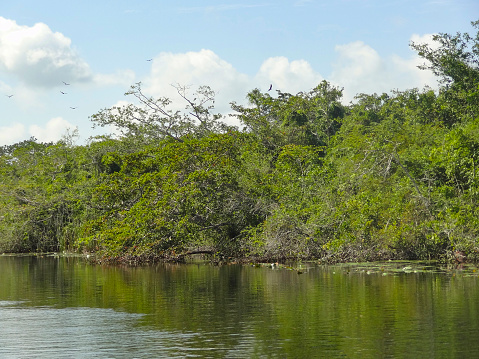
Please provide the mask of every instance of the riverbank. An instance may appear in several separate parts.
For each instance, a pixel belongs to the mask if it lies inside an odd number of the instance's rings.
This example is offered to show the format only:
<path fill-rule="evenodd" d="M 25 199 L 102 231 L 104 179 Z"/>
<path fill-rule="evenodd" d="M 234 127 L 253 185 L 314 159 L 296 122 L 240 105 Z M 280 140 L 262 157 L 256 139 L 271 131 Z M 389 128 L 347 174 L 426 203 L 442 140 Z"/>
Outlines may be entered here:
<path fill-rule="evenodd" d="M 479 36 L 438 34 L 434 44 L 412 44 L 413 49 L 429 64 L 441 84 L 437 90 L 416 88 L 380 94 L 358 94 L 354 102 L 343 104 L 343 90 L 323 80 L 312 89 L 294 94 L 278 91 L 276 95 L 254 89 L 247 94 L 248 106 L 231 104 L 232 113 L 241 123 L 241 128 L 226 125 L 221 116 L 213 112 L 214 90 L 203 86 L 185 102 L 195 106 L 195 114 L 178 112 L 166 121 L 169 102 L 145 97 L 140 84 L 134 84 L 128 94 L 142 101 L 125 112 L 114 108 L 101 110 L 91 118 L 95 126 L 116 126 L 124 135 L 92 138 L 86 145 L 76 145 L 74 133 L 56 143 L 39 143 L 34 138 L 0 148 L 0 250 L 8 252 L 49 252 L 69 251 L 94 254 L 103 261 L 149 262 L 158 259 L 178 261 L 190 251 L 206 248 L 214 260 L 258 260 L 274 262 L 311 259 L 329 263 L 405 259 L 410 260 L 475 261 L 479 259 L 479 102 L 479 57 L 472 49 L 477 48 Z M 140 114 L 146 121 L 138 123 L 135 116 Z"/>

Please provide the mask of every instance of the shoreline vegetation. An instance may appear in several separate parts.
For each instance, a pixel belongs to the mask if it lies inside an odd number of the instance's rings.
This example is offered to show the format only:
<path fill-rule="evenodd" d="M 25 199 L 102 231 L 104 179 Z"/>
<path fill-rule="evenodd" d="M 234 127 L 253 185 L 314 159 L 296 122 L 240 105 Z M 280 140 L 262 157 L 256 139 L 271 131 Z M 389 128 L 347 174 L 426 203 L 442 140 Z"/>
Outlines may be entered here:
<path fill-rule="evenodd" d="M 127 94 L 133 101 L 126 107 L 103 109 L 91 117 L 93 126 L 116 127 L 122 136 L 96 136 L 85 145 L 75 145 L 75 130 L 56 143 L 40 143 L 34 138 L 0 148 L 0 253 L 69 252 L 88 254 L 101 263 L 148 263 L 160 260 L 181 261 L 190 256 L 203 255 L 214 261 L 284 262 L 298 260 L 313 260 L 325 263 L 397 260 L 432 260 L 461 263 L 479 261 L 479 34 L 437 34 L 433 44 L 410 44 L 424 60 L 423 69 L 431 70 L 439 80 L 439 89 L 414 89 L 383 94 L 359 94 L 348 106 L 341 102 L 343 90 L 324 81 L 312 90 L 294 95 L 277 90 L 277 96 L 255 89 L 247 94 L 248 106 L 231 103 L 233 114 L 242 124 L 238 127 L 226 125 L 223 116 L 214 112 L 214 91 L 206 85 L 191 94 L 188 87 L 176 86 L 186 110 L 172 110 L 169 98 L 150 98 L 142 92 L 141 83 L 133 85 Z M 471 25 L 479 31 L 479 20 Z"/>

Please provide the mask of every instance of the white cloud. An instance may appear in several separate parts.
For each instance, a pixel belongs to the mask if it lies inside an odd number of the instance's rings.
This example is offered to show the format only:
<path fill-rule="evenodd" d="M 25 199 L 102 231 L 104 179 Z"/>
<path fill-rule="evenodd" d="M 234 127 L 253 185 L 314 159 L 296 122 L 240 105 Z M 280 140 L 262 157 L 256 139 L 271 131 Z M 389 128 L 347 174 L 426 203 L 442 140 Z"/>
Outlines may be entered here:
<path fill-rule="evenodd" d="M 434 34 L 425 34 L 423 35 L 413 34 L 410 39 L 410 42 L 417 44 L 427 44 L 430 48 L 434 50 L 439 48 L 440 47 L 440 43 L 436 41 L 433 40 L 433 38 Z"/>
<path fill-rule="evenodd" d="M 417 56 L 408 59 L 404 59 L 394 54 L 391 59 L 395 72 L 395 77 L 394 81 L 397 82 L 400 89 L 412 88 L 416 87 L 421 89 L 428 86 L 434 89 L 437 88 L 438 82 L 436 76 L 430 71 L 417 68 L 426 61 Z"/>
<path fill-rule="evenodd" d="M 192 92 L 200 85 L 209 85 L 217 94 L 216 101 L 218 112 L 225 113 L 230 111 L 229 103 L 233 101 L 244 104 L 247 93 L 256 87 L 266 91 L 271 83 L 276 90 L 293 93 L 310 89 L 320 83 L 323 77 L 314 71 L 309 63 L 304 60 L 289 61 L 286 57 L 273 57 L 264 61 L 257 74 L 253 77 L 239 72 L 229 63 L 223 60 L 211 50 L 202 50 L 197 52 L 177 53 L 162 53 L 152 60 L 152 69 L 149 77 L 144 82 L 144 92 L 155 97 L 167 97 L 173 100 L 173 106 L 179 101 L 181 105 L 177 109 L 183 108 L 185 104 L 179 97 L 176 90 L 172 85 L 191 86 Z"/>
<path fill-rule="evenodd" d="M 338 59 L 333 66 L 333 71 L 330 77 L 332 82 L 344 88 L 345 99 L 350 100 L 355 95 L 360 92 L 371 93 L 384 91 L 390 82 L 389 75 L 386 69 L 386 65 L 379 55 L 374 49 L 360 41 L 356 41 L 345 45 L 338 45 L 335 49 L 338 54 Z M 385 91 L 390 91 L 389 87 Z"/>
<path fill-rule="evenodd" d="M 331 82 L 344 88 L 344 99 L 348 101 L 352 100 L 354 96 L 360 93 L 376 93 L 389 92 L 396 89 L 401 90 L 409 89 L 417 87 L 422 88 L 427 85 L 432 87 L 436 87 L 436 80 L 431 72 L 418 69 L 417 66 L 424 62 L 416 55 L 406 59 L 394 55 L 384 58 L 379 55 L 374 49 L 360 41 L 352 43 L 336 46 L 336 50 L 338 54 L 338 59 L 333 66 L 333 71 L 329 79 Z"/>
<path fill-rule="evenodd" d="M 191 93 L 202 85 L 207 85 L 217 92 L 216 103 L 218 112 L 225 114 L 231 112 L 229 103 L 233 101 L 244 105 L 247 93 L 254 88 L 259 88 L 266 92 L 271 83 L 275 89 L 294 94 L 301 91 L 309 91 L 320 83 L 325 78 L 311 67 L 309 62 L 303 59 L 290 61 L 285 57 L 272 57 L 265 60 L 255 75 L 251 76 L 238 72 L 231 64 L 222 59 L 211 50 L 202 50 L 197 52 L 177 53 L 162 53 L 153 59 L 150 75 L 143 81 L 143 92 L 154 97 L 169 97 L 172 101 L 172 109 L 183 109 L 186 104 L 178 95 L 173 85 L 191 86 Z M 373 48 L 361 41 L 336 46 L 338 57 L 333 66 L 333 71 L 326 79 L 336 86 L 344 87 L 344 100 L 349 103 L 358 93 L 376 93 L 389 92 L 396 89 L 403 90 L 416 87 L 421 88 L 427 85 L 434 88 L 437 84 L 432 73 L 416 68 L 422 61 L 416 54 L 407 59 L 394 55 L 383 57 Z M 413 36 L 412 41 L 428 41 L 429 36 Z M 272 90 L 271 95 L 275 96 L 276 92 Z"/>
<path fill-rule="evenodd" d="M 30 125 L 29 130 L 30 135 L 36 137 L 39 142 L 48 142 L 52 141 L 54 142 L 60 140 L 66 133 L 68 129 L 72 129 L 76 128 L 72 124 L 60 117 L 53 118 L 46 123 L 45 127 L 41 127 L 37 125 Z"/>
<path fill-rule="evenodd" d="M 88 65 L 74 50 L 71 46 L 71 40 L 59 32 L 53 32 L 45 23 L 38 23 L 30 27 L 19 25 L 14 21 L 0 17 L 0 70 L 13 74 L 22 82 L 29 85 L 48 87 L 59 85 L 61 81 L 76 82 L 88 81 L 92 75 Z"/>
<path fill-rule="evenodd" d="M 301 60 L 290 61 L 285 57 L 272 57 L 264 61 L 256 77 L 257 81 L 265 85 L 272 83 L 274 88 L 281 90 L 282 92 L 295 93 L 302 91 L 307 91 L 319 84 L 323 79 L 321 75 L 315 72 L 307 61 Z"/>
<path fill-rule="evenodd" d="M 144 82 L 145 86 L 144 89 L 146 93 L 155 97 L 167 97 L 173 100 L 173 105 L 180 104 L 178 109 L 182 109 L 187 104 L 180 99 L 176 89 L 172 85 L 190 86 L 192 91 L 196 90 L 200 86 L 206 85 L 211 87 L 217 94 L 216 98 L 217 110 L 223 113 L 229 110 L 229 102 L 236 100 L 242 102 L 249 90 L 251 90 L 251 80 L 247 75 L 239 73 L 231 64 L 223 60 L 211 50 L 203 50 L 196 52 L 191 52 L 175 54 L 171 53 L 160 53 L 152 62 L 151 74 Z"/>
<path fill-rule="evenodd" d="M 0 127 L 0 145 L 8 145 L 20 142 L 33 136 L 40 142 L 55 142 L 61 139 L 66 134 L 68 130 L 74 130 L 75 126 L 60 117 L 53 118 L 43 127 L 36 125 L 30 125 L 27 132 L 26 125 L 19 123 L 15 123 L 9 126 L 4 126 Z"/>
<path fill-rule="evenodd" d="M 16 143 L 24 139 L 25 132 L 25 128 L 24 124 L 16 123 L 9 126 L 1 126 L 0 129 L 0 145 L 8 145 Z"/>
<path fill-rule="evenodd" d="M 301 91 L 309 91 L 317 85 L 325 78 L 334 85 L 344 87 L 344 101 L 350 101 L 358 93 L 374 93 L 389 92 L 394 89 L 403 90 L 427 85 L 436 88 L 436 81 L 431 72 L 420 70 L 416 67 L 424 61 L 414 53 L 409 59 L 393 55 L 383 57 L 374 49 L 365 43 L 358 41 L 335 47 L 338 55 L 331 74 L 324 77 L 312 68 L 308 61 L 300 59 L 291 61 L 285 57 L 272 57 L 265 60 L 255 75 L 251 76 L 237 71 L 233 65 L 222 59 L 211 50 L 202 50 L 197 52 L 175 53 L 161 53 L 151 61 L 151 72 L 143 81 L 143 92 L 154 97 L 168 97 L 173 101 L 171 110 L 183 110 L 186 104 L 172 85 L 190 86 L 190 97 L 199 86 L 207 85 L 217 92 L 216 103 L 216 111 L 225 115 L 231 113 L 230 102 L 234 101 L 246 105 L 246 94 L 255 87 L 265 92 L 272 83 L 271 97 L 276 95 L 275 89 L 294 94 Z M 33 125 L 25 130 L 28 125 L 18 124 L 0 128 L 0 144 L 11 144 L 32 136 L 43 142 L 59 140 L 72 125 L 61 117 L 54 117 L 45 126 Z M 126 84 L 130 85 L 135 76 L 133 72 L 125 71 L 110 75 L 96 75 L 92 77 L 95 84 Z M 15 89 L 15 96 L 9 99 L 4 97 L 5 104 L 18 102 L 23 107 L 34 102 L 36 91 L 25 86 L 20 86 Z M 420 36 L 414 35 L 411 40 L 420 43 L 429 42 L 433 36 L 429 35 Z M 10 92 L 11 88 L 0 81 L 0 91 Z M 133 97 L 114 103 L 114 106 L 126 105 Z M 111 133 L 118 134 L 118 129 L 108 128 Z M 237 124 L 233 119 L 226 117 L 226 121 Z M 36 106 L 42 106 L 39 101 Z"/>

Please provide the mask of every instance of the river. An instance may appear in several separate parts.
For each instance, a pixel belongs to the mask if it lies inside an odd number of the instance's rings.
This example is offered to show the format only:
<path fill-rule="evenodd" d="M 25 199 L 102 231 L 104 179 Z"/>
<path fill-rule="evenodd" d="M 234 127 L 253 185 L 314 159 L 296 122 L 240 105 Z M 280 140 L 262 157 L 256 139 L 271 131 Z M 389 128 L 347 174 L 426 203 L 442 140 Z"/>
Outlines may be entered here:
<path fill-rule="evenodd" d="M 337 358 L 479 358 L 479 297 L 478 274 L 475 267 L 441 268 L 429 263 L 389 262 L 385 263 L 327 266 L 304 263 L 293 268 L 282 266 L 225 265 L 216 266 L 201 262 L 188 264 L 161 264 L 139 267 L 93 265 L 78 257 L 46 256 L 0 256 L 0 358 Z"/>

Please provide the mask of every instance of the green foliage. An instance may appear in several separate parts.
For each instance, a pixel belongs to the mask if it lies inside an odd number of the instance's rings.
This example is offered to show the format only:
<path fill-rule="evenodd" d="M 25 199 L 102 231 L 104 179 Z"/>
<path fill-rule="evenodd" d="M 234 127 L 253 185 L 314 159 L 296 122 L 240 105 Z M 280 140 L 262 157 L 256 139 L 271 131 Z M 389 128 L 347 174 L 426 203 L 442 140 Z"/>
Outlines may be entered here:
<path fill-rule="evenodd" d="M 243 107 L 233 103 L 232 107 L 237 113 L 237 117 L 244 125 L 247 132 L 254 134 L 257 138 L 266 148 L 276 151 L 286 144 L 309 145 L 315 145 L 320 146 L 328 144 L 330 139 L 338 129 L 346 111 L 343 105 L 339 102 L 343 92 L 324 81 L 308 93 L 300 93 L 293 95 L 278 91 L 278 97 L 274 98 L 267 94 L 263 94 L 257 88 L 247 95 L 251 107 Z"/>
<path fill-rule="evenodd" d="M 82 155 L 83 149 L 73 147 L 70 141 L 75 135 L 75 133 L 55 144 L 47 143 L 38 143 L 34 138 L 12 146 L 1 156 L 0 171 L 2 182 L 0 196 L 1 207 L 0 212 L 1 221 L 0 231 L 2 239 L 0 244 L 3 250 L 22 252 L 30 252 L 55 251 L 70 247 L 74 239 L 74 225 L 84 204 L 82 203 L 79 183 L 83 177 L 85 172 L 82 167 Z"/>
<path fill-rule="evenodd" d="M 412 43 L 411 45 L 426 62 L 421 68 L 432 70 L 434 74 L 438 76 L 443 86 L 441 89 L 438 103 L 443 121 L 451 125 L 462 121 L 462 119 L 473 120 L 476 118 L 479 108 L 479 20 L 471 23 L 474 28 L 478 30 L 474 36 L 458 33 L 454 35 L 441 33 L 432 37 L 437 46 L 434 47 L 427 44 L 418 44 Z"/>
<path fill-rule="evenodd" d="M 255 89 L 248 94 L 249 106 L 231 105 L 243 127 L 243 131 L 221 124 L 222 115 L 213 113 L 214 93 L 209 87 L 200 87 L 190 100 L 187 87 L 176 87 L 186 106 L 186 111 L 174 111 L 168 98 L 154 99 L 143 94 L 139 83 L 129 92 L 140 104 L 102 110 L 91 118 L 97 126 L 115 126 L 121 137 L 106 136 L 94 138 L 85 146 L 74 145 L 75 132 L 56 143 L 38 143 L 34 138 L 0 149 L 0 248 L 6 251 L 43 251 L 72 250 L 96 252 L 105 257 L 166 258 L 177 259 L 188 253 L 199 251 L 225 257 L 253 257 L 266 260 L 317 258 L 327 261 L 351 260 L 451 258 L 454 251 L 463 251 L 469 259 L 479 259 L 478 181 L 479 137 L 479 111 L 478 36 L 440 34 L 435 37 L 438 46 L 412 45 L 427 62 L 424 67 L 432 70 L 443 81 L 439 91 L 414 89 L 386 94 L 359 94 L 350 106 L 341 105 L 342 90 L 324 81 L 310 91 L 293 95 L 279 91 L 275 97 Z"/>
<path fill-rule="evenodd" d="M 159 255 L 165 251 L 178 252 L 192 246 L 204 248 L 212 248 L 223 253 L 237 249 L 237 241 L 243 229 L 251 222 L 255 222 L 255 215 L 250 212 L 251 200 L 242 190 L 238 181 L 241 171 L 240 146 L 244 140 L 242 134 L 235 132 L 230 132 L 226 134 L 214 135 L 200 139 L 186 137 L 182 142 L 172 141 L 162 142 L 160 146 L 147 152 L 139 152 L 124 156 L 121 160 L 123 164 L 120 171 L 107 175 L 101 186 L 97 187 L 92 199 L 92 207 L 101 208 L 100 216 L 87 224 L 88 244 L 102 247 L 115 256 L 124 251 L 139 255 Z"/>
<path fill-rule="evenodd" d="M 432 70 L 434 74 L 438 76 L 442 82 L 447 88 L 451 86 L 457 88 L 468 90 L 476 90 L 479 79 L 479 31 L 478 31 L 474 37 L 467 33 L 463 34 L 459 33 L 455 35 L 441 33 L 433 36 L 433 40 L 437 43 L 437 47 L 433 47 L 426 44 L 411 44 L 412 48 L 416 50 L 420 56 L 428 61 L 420 68 Z M 479 20 L 471 23 L 473 27 L 479 29 Z"/>

